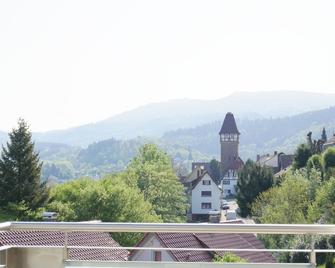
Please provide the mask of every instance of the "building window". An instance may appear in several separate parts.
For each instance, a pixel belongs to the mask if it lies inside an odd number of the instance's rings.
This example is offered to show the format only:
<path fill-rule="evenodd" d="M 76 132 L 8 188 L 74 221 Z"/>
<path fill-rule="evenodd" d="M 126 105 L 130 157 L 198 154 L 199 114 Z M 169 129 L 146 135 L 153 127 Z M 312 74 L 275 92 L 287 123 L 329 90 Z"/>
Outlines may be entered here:
<path fill-rule="evenodd" d="M 161 252 L 159 251 L 154 251 L 154 261 L 162 261 L 162 259 Z"/>
<path fill-rule="evenodd" d="M 202 191 L 201 194 L 202 197 L 211 197 L 212 196 L 211 191 Z"/>
<path fill-rule="evenodd" d="M 211 203 L 201 203 L 201 208 L 204 209 L 211 209 L 212 208 Z"/>
<path fill-rule="evenodd" d="M 203 180 L 202 183 L 204 185 L 211 185 L 211 181 L 209 180 Z"/>
<path fill-rule="evenodd" d="M 225 185 L 230 185 L 230 180 L 224 179 L 223 181 L 222 179 L 222 184 Z"/>

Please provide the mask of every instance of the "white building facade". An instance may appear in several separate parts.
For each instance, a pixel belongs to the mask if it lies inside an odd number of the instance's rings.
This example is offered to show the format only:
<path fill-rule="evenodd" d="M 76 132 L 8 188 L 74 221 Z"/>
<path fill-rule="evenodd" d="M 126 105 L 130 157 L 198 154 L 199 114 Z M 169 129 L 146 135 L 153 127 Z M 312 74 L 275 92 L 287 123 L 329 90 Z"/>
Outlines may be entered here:
<path fill-rule="evenodd" d="M 192 220 L 208 220 L 209 216 L 209 212 L 215 210 L 220 211 L 222 191 L 211 177 L 206 171 L 204 174 L 200 176 L 197 180 L 194 181 L 191 194 L 191 206 Z"/>
<path fill-rule="evenodd" d="M 236 195 L 236 190 L 238 179 L 238 174 L 237 170 L 228 170 L 224 176 L 221 181 L 221 186 L 224 199 L 232 195 Z"/>

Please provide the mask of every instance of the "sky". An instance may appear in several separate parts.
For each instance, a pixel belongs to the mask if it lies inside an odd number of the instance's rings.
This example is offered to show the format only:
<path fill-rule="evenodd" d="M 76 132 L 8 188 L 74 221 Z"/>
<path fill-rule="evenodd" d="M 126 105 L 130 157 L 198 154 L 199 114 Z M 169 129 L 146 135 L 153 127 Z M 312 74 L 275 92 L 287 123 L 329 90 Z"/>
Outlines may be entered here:
<path fill-rule="evenodd" d="M 69 127 L 97 121 L 151 102 L 158 102 L 182 98 L 215 99 L 224 97 L 235 92 L 248 91 L 295 90 L 319 92 L 335 92 L 335 0 L 281 0 L 202 0 L 131 1 L 127 0 L 59 0 L 55 1 L 43 0 L 0 1 L 0 129 L 7 131 L 14 127 L 19 116 L 25 118 L 35 132 Z"/>

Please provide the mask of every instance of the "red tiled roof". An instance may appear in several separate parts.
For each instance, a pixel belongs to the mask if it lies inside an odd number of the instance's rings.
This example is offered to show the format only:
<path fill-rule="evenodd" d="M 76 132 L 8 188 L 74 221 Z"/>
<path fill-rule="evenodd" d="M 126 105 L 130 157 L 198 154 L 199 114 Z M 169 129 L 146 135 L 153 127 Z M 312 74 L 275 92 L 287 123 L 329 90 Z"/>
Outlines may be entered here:
<path fill-rule="evenodd" d="M 172 248 L 205 248 L 250 249 L 264 249 L 263 245 L 254 234 L 214 234 L 170 233 L 154 233 L 161 242 L 163 247 Z M 170 251 L 171 255 L 179 262 L 211 262 L 215 254 L 221 255 L 225 252 L 191 251 Z M 232 252 L 251 263 L 272 263 L 276 262 L 275 258 L 268 252 Z M 145 246 L 145 238 L 136 246 L 138 247 Z M 132 255 L 135 253 L 132 250 Z M 236 223 L 240 223 L 237 220 Z M 146 237 L 151 234 L 147 234 Z"/>
<path fill-rule="evenodd" d="M 191 233 L 156 233 L 157 237 L 161 240 L 166 247 L 171 248 L 203 248 L 201 243 L 196 236 Z M 178 262 L 209 262 L 212 260 L 212 256 L 210 252 L 200 251 L 171 251 L 172 254 Z"/>
<path fill-rule="evenodd" d="M 7 231 L 3 232 L 0 232 L 0 244 L 10 246 L 64 246 L 65 236 L 63 232 L 51 231 Z M 95 248 L 83 249 L 74 248 L 69 250 L 69 258 L 73 260 L 87 260 L 110 261 L 123 261 L 127 259 L 128 254 L 128 250 L 102 249 L 93 249 Z M 68 236 L 68 246 L 86 246 L 115 247 L 121 246 L 113 239 L 109 233 L 91 232 L 70 232 Z"/>
<path fill-rule="evenodd" d="M 209 248 L 213 248 L 250 249 L 264 249 L 263 244 L 259 241 L 255 235 L 251 234 L 195 234 L 196 237 L 201 241 Z M 267 263 L 272 263 L 276 261 L 270 253 L 266 252 L 238 252 L 232 252 L 251 263 L 260 263 L 258 262 Z M 220 252 L 216 252 L 216 254 L 221 255 L 225 254 L 221 250 Z"/>

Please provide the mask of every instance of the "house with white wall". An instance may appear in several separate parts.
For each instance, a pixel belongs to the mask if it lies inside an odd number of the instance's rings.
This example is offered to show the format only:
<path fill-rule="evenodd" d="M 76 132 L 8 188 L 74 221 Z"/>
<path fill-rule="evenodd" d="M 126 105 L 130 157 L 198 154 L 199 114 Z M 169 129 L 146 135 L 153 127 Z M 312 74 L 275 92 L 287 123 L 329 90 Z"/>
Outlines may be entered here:
<path fill-rule="evenodd" d="M 191 212 L 193 221 L 208 221 L 209 217 L 209 212 L 215 210 L 220 211 L 222 191 L 208 173 L 205 171 L 196 178 L 198 179 L 193 180 L 191 184 Z"/>
<path fill-rule="evenodd" d="M 208 234 L 204 233 L 200 234 L 194 233 L 147 233 L 141 241 L 135 247 L 157 248 L 156 250 L 149 249 L 147 250 L 136 249 L 131 252 L 129 257 L 129 261 L 146 261 L 169 262 L 212 262 L 215 255 L 221 255 L 225 252 L 186 250 L 160 250 L 159 248 L 197 248 L 201 249 L 208 248 L 238 248 L 245 249 L 247 247 L 251 249 L 264 249 L 264 245 L 258 240 L 256 236 L 252 234 Z M 249 262 L 256 263 L 258 262 L 273 263 L 277 260 L 272 256 L 270 252 L 250 252 L 242 251 L 235 254 Z"/>

